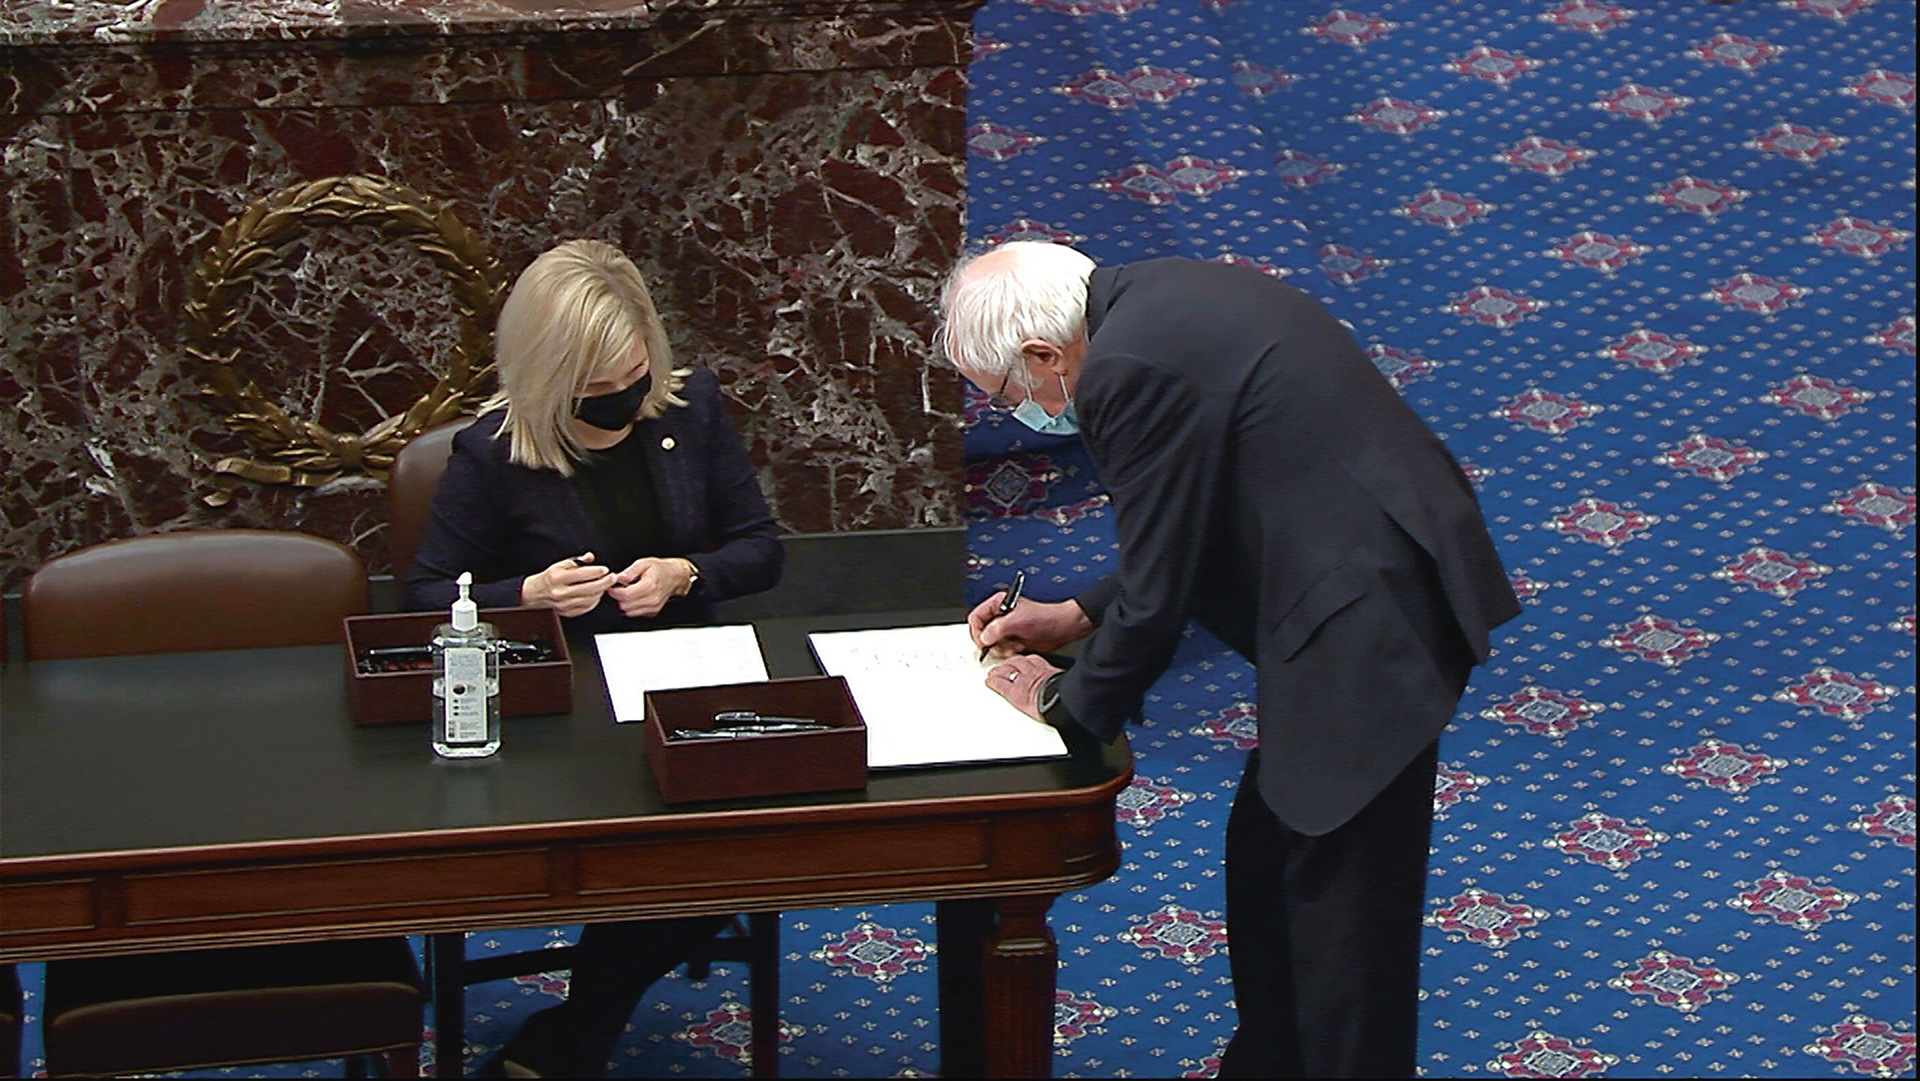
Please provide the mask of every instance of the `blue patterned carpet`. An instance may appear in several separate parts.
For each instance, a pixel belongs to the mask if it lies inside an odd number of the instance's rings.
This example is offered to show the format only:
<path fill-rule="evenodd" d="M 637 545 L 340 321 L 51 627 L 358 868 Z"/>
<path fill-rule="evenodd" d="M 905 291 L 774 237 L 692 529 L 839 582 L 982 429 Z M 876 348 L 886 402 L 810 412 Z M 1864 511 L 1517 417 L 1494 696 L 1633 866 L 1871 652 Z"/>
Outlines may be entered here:
<path fill-rule="evenodd" d="M 1911 1074 L 1914 1067 L 1913 483 L 1913 5 L 1896 3 L 1379 3 L 1360 8 L 1253 0 L 1042 0 L 988 6 L 973 87 L 972 231 L 986 244 L 1022 236 L 1072 240 L 1105 262 L 1173 255 L 1251 263 L 1326 300 L 1475 475 L 1494 534 L 1529 606 L 1470 690 L 1444 748 L 1426 938 L 1422 1058 L 1429 1075 L 1573 1076 Z M 1143 730 L 1127 870 L 1061 910 L 1064 989 L 1113 1014 L 1088 1036 L 1061 1039 L 1061 1072 L 1159 1074 L 1208 1069 L 1230 1027 L 1217 869 L 1223 817 L 1251 726 L 1249 666 L 1199 635 L 1159 687 Z M 1025 566 L 1069 596 L 1116 558 L 1096 478 L 1079 446 L 1039 440 L 989 414 L 971 432 L 976 579 L 981 594 Z"/>
<path fill-rule="evenodd" d="M 1423 1061 L 1428 1076 L 1895 1076 L 1914 1073 L 1914 5 L 1896 0 L 1456 2 L 1381 0 L 1343 11 L 1305 0 L 994 0 L 980 13 L 970 129 L 973 237 L 984 245 L 1026 235 L 1070 239 L 1106 262 L 1170 255 L 1249 262 L 1326 300 L 1475 475 L 1495 536 L 1527 602 L 1445 738 L 1425 944 Z M 1234 1019 L 1222 921 L 1221 835 L 1251 729 L 1251 669 L 1216 641 L 1196 633 L 1158 686 L 1134 740 L 1140 777 L 1121 810 L 1127 860 L 1117 877 L 1054 908 L 1061 953 L 1056 1074 L 1086 1076 L 1208 1076 Z M 782 1071 L 794 1077 L 929 1074 L 938 1070 L 929 905 L 788 913 Z M 980 417 L 968 436 L 974 596 L 1028 568 L 1045 600 L 1072 595 L 1117 559 L 1100 484 L 1082 448 Z M 643 1005 L 617 1058 L 618 1076 L 742 1076 L 744 974 L 723 969 L 701 984 L 675 976 Z M 534 978 L 471 990 L 471 1053 L 482 1056 L 565 984 Z M 564 939 L 568 929 L 475 936 L 474 952 Z"/>

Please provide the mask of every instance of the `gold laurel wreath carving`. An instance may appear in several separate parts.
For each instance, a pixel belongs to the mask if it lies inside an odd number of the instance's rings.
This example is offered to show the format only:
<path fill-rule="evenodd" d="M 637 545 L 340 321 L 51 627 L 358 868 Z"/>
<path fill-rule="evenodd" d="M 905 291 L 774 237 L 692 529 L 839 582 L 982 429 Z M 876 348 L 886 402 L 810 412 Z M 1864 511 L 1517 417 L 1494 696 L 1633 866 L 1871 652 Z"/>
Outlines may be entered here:
<path fill-rule="evenodd" d="M 216 490 L 204 498 L 211 506 L 225 504 L 240 480 L 311 488 L 355 472 L 384 480 L 400 447 L 422 431 L 474 409 L 485 396 L 484 383 L 492 373 L 492 327 L 506 288 L 498 263 L 449 208 L 395 182 L 353 174 L 317 180 L 270 193 L 224 224 L 192 269 L 183 319 L 189 366 L 200 382 L 198 394 L 247 445 L 252 456 L 224 458 L 214 463 Z M 298 240 L 317 228 L 363 225 L 403 238 L 449 276 L 459 324 L 459 342 L 435 386 L 399 414 L 386 417 L 363 433 L 335 433 L 315 421 L 290 418 L 243 369 L 240 347 L 233 343 L 240 296 Z"/>

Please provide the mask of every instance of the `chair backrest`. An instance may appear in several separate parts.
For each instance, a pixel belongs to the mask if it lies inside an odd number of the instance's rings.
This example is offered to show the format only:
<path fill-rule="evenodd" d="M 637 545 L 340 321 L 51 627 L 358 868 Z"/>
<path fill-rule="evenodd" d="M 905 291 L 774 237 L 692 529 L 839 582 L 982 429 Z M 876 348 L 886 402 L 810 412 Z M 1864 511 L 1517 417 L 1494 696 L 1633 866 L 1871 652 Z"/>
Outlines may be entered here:
<path fill-rule="evenodd" d="M 24 1013 L 22 987 L 15 967 L 11 964 L 0 965 L 0 1077 L 14 1077 L 18 1068 Z"/>
<path fill-rule="evenodd" d="M 343 616 L 368 612 L 368 587 L 363 563 L 350 549 L 329 540 L 298 533 L 254 530 L 215 530 L 161 534 L 104 543 L 51 560 L 32 575 L 21 595 L 25 651 L 27 660 L 333 643 L 341 641 Z"/>
<path fill-rule="evenodd" d="M 388 481 L 388 548 L 395 579 L 404 584 L 413 558 L 430 517 L 431 501 L 450 456 L 454 436 L 473 421 L 471 417 L 464 417 L 424 431 L 406 444 L 396 456 Z"/>

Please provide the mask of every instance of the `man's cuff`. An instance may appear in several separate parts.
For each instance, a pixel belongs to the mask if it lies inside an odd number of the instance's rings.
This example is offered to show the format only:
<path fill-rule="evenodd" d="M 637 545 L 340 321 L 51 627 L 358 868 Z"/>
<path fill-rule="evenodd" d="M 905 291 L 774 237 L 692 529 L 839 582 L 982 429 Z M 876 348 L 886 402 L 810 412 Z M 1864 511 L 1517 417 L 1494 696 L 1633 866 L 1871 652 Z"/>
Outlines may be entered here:
<path fill-rule="evenodd" d="M 1038 690 L 1037 699 L 1040 706 L 1041 720 L 1058 730 L 1075 724 L 1075 719 L 1058 690 L 1065 673 L 1057 672 L 1046 677 Z"/>

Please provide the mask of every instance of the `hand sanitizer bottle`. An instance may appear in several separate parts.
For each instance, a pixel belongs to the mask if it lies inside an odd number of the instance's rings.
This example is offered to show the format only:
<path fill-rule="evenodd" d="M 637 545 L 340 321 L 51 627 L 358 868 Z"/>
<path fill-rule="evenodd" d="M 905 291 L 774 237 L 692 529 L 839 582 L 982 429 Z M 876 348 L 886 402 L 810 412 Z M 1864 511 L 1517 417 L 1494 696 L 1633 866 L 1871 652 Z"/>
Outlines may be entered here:
<path fill-rule="evenodd" d="M 450 622 L 439 626 L 431 643 L 435 657 L 433 729 L 432 744 L 437 755 L 450 758 L 476 758 L 495 754 L 501 745 L 501 718 L 499 700 L 499 662 L 493 626 L 478 621 L 476 604 L 469 597 L 472 574 L 463 572 L 458 579 L 459 595 L 451 607 Z"/>

